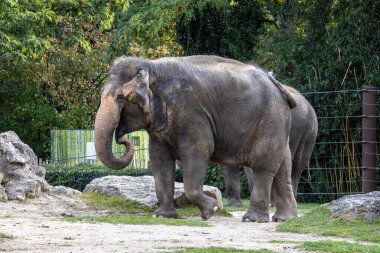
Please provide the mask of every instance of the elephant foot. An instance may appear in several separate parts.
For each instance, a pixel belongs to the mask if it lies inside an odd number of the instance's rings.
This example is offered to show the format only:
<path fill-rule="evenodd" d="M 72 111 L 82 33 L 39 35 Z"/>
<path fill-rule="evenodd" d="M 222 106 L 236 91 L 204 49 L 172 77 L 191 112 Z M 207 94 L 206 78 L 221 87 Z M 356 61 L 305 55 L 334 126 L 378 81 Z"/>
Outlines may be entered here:
<path fill-rule="evenodd" d="M 203 220 L 207 220 L 213 216 L 215 212 L 219 209 L 217 202 L 214 198 L 209 197 L 208 199 L 203 201 L 201 205 L 200 203 L 198 206 L 201 212 L 201 217 Z"/>
<path fill-rule="evenodd" d="M 178 218 L 178 215 L 175 209 L 164 209 L 160 208 L 153 212 L 153 213 L 152 217 L 156 218 L 160 217 L 169 218 Z"/>
<path fill-rule="evenodd" d="M 248 221 L 253 222 L 264 223 L 269 222 L 269 215 L 268 211 L 249 211 L 242 217 L 242 221 L 244 222 Z"/>
<path fill-rule="evenodd" d="M 242 200 L 234 199 L 230 199 L 223 205 L 225 206 L 240 207 L 244 206 L 243 205 L 241 201 Z"/>
<path fill-rule="evenodd" d="M 283 222 L 291 218 L 298 217 L 298 215 L 296 213 L 294 214 L 290 212 L 288 213 L 280 213 L 276 212 L 272 217 L 272 221 L 275 222 Z"/>
<path fill-rule="evenodd" d="M 219 208 L 217 207 L 219 206 L 214 206 L 213 208 L 206 210 L 202 211 L 201 209 L 201 216 L 202 220 L 207 220 L 212 217 Z"/>

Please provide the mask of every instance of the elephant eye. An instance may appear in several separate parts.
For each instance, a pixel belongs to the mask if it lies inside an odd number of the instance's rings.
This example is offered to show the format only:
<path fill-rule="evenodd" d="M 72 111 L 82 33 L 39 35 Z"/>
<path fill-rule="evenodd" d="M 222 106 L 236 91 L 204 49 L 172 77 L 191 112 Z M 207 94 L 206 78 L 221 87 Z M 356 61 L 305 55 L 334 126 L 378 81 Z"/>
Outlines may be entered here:
<path fill-rule="evenodd" d="M 143 69 L 141 66 L 140 68 L 138 68 L 136 75 L 139 77 L 143 76 L 142 75 Z"/>
<path fill-rule="evenodd" d="M 116 99 L 117 102 L 120 103 L 124 101 L 124 96 L 122 95 L 118 95 Z"/>

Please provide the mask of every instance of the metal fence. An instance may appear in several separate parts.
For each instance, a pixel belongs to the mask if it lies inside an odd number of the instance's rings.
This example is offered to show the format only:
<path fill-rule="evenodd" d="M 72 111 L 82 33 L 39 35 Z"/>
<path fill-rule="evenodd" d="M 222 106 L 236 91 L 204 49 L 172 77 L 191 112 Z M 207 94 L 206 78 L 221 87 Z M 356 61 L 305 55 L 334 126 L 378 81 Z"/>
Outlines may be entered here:
<path fill-rule="evenodd" d="M 323 202 L 339 197 L 343 195 L 373 191 L 380 187 L 379 144 L 377 140 L 379 136 L 379 117 L 377 114 L 379 103 L 378 94 L 380 89 L 372 86 L 364 86 L 358 89 L 316 92 L 308 92 L 302 93 L 313 106 L 318 117 L 319 127 L 317 139 L 313 154 L 310 160 L 310 168 L 304 172 L 300 182 L 298 197 L 301 200 L 307 201 L 311 199 Z"/>
<path fill-rule="evenodd" d="M 379 144 L 378 140 L 380 135 L 378 109 L 380 103 L 378 95 L 380 88 L 369 86 L 363 86 L 362 88 L 346 90 L 330 91 L 315 91 L 302 93 L 313 106 L 317 114 L 319 125 L 317 141 L 310 162 L 310 168 L 303 173 L 299 186 L 299 201 L 327 201 L 348 194 L 367 192 L 380 188 Z M 100 163 L 96 158 L 93 148 L 93 130 L 72 130 L 52 129 L 51 134 L 51 159 L 48 163 L 59 163 L 69 165 L 84 163 Z M 149 164 L 148 147 L 148 136 L 146 132 L 140 131 L 128 135 L 135 145 L 135 155 L 130 167 L 139 168 L 148 168 Z M 124 147 L 113 142 L 113 152 L 119 157 L 123 152 Z"/>

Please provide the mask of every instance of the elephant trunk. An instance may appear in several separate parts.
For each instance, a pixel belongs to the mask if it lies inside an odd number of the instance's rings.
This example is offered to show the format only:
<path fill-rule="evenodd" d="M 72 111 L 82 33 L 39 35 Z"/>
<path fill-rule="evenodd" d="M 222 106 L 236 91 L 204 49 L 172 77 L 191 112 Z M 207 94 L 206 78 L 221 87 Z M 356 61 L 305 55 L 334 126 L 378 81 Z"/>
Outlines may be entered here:
<path fill-rule="evenodd" d="M 106 166 L 111 169 L 118 170 L 122 169 L 128 166 L 132 160 L 134 151 L 134 147 L 130 140 L 124 137 L 118 137 L 117 142 L 118 144 L 122 144 L 126 146 L 126 150 L 124 155 L 120 158 L 116 158 L 112 152 L 112 143 L 115 130 L 119 122 L 120 118 L 120 110 L 119 106 L 115 103 L 112 97 L 107 98 L 103 99 L 97 113 L 95 121 L 95 146 L 96 152 L 101 162 Z"/>

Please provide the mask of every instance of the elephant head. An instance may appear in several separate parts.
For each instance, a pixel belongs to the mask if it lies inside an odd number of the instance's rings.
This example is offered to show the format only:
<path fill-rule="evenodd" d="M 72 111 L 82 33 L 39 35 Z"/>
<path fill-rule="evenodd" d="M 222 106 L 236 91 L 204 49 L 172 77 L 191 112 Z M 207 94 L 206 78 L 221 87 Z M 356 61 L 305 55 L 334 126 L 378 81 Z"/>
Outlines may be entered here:
<path fill-rule="evenodd" d="M 132 142 L 124 137 L 125 134 L 131 132 L 148 127 L 150 123 L 151 113 L 151 105 L 152 93 L 149 87 L 149 66 L 148 62 L 135 58 L 130 57 L 126 58 L 120 58 L 112 65 L 107 82 L 103 89 L 101 97 L 101 103 L 96 115 L 95 124 L 95 148 L 99 158 L 105 166 L 116 170 L 125 168 L 132 161 L 134 149 Z M 112 152 L 112 142 L 114 134 L 118 144 L 124 144 L 126 147 L 126 153 L 120 158 L 116 158 Z"/>

